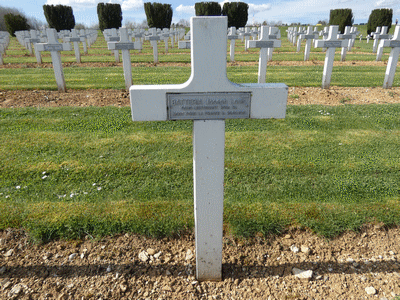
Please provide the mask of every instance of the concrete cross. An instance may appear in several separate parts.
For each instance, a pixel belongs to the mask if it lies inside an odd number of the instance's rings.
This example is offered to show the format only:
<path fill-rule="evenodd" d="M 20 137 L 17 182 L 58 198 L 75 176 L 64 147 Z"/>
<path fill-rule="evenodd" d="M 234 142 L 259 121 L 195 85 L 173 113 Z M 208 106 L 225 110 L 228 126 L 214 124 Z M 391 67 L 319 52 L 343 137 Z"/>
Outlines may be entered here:
<path fill-rule="evenodd" d="M 117 51 L 121 50 L 122 54 L 123 66 L 125 82 L 126 89 L 128 90 L 132 84 L 132 74 L 130 54 L 130 50 L 137 49 L 141 49 L 141 42 L 131 42 L 128 36 L 128 31 L 126 27 L 119 28 L 120 36 L 120 42 L 108 42 L 108 49 L 111 50 Z"/>
<path fill-rule="evenodd" d="M 161 40 L 163 40 L 165 45 L 165 54 L 169 53 L 168 52 L 168 48 L 169 44 L 168 46 L 170 35 L 170 33 L 168 29 L 166 28 L 164 28 L 163 31 L 160 36 Z"/>
<path fill-rule="evenodd" d="M 245 50 L 246 51 L 248 50 L 247 45 L 248 40 L 249 42 L 249 38 L 251 35 L 250 29 L 249 27 L 245 27 L 245 31 L 241 33 L 240 34 L 240 35 L 243 41 L 244 38 Z"/>
<path fill-rule="evenodd" d="M 374 33 L 373 54 L 377 52 L 377 48 L 379 44 L 379 40 L 384 39 L 389 39 L 389 35 L 387 34 L 388 26 L 383 26 L 381 27 L 377 27 L 377 32 Z M 380 33 L 379 31 L 380 28 Z"/>
<path fill-rule="evenodd" d="M 35 48 L 35 44 L 38 43 L 42 42 L 42 41 L 37 35 L 37 34 L 36 30 L 30 30 L 30 38 L 25 38 L 25 41 L 28 45 L 30 53 L 32 54 L 32 48 L 31 43 L 32 45 L 33 43 Z M 40 52 L 35 49 L 35 53 L 36 59 L 38 64 L 42 64 L 42 60 Z"/>
<path fill-rule="evenodd" d="M 269 35 L 270 27 L 268 26 L 262 26 L 261 28 L 260 39 L 255 41 L 248 41 L 247 48 L 260 48 L 259 61 L 258 79 L 258 83 L 265 83 L 266 79 L 266 73 L 268 57 L 268 48 L 277 48 L 281 46 L 281 40 L 272 40 Z"/>
<path fill-rule="evenodd" d="M 65 92 L 66 90 L 65 80 L 62 65 L 61 57 L 60 52 L 63 51 L 71 51 L 72 47 L 70 43 L 59 43 L 58 41 L 57 34 L 56 30 L 52 28 L 49 28 L 46 30 L 48 42 L 46 43 L 40 43 L 36 44 L 36 50 L 40 52 L 43 51 L 50 51 L 52 60 L 52 63 L 54 71 L 58 89 L 61 92 Z"/>
<path fill-rule="evenodd" d="M 329 32 L 327 40 L 315 40 L 315 48 L 327 48 L 324 66 L 323 72 L 322 85 L 323 89 L 329 88 L 331 79 L 331 75 L 333 67 L 334 57 L 336 48 L 340 48 L 345 46 L 346 41 L 338 40 L 337 35 L 338 37 L 338 27 L 340 26 L 334 25 L 329 26 Z"/>
<path fill-rule="evenodd" d="M 158 63 L 159 62 L 158 57 L 158 42 L 161 38 L 158 34 L 157 36 L 157 32 L 156 28 L 151 28 L 149 29 L 150 35 L 146 36 L 145 39 L 150 41 L 150 45 L 151 44 L 153 49 L 153 53 L 154 63 Z"/>
<path fill-rule="evenodd" d="M 351 27 L 349 26 L 345 26 L 345 29 L 344 34 L 339 34 L 339 36 L 338 37 L 343 40 L 347 42 L 346 43 L 344 47 L 342 47 L 341 52 L 341 61 L 345 61 L 347 52 L 348 49 L 349 51 L 349 44 L 351 49 L 351 41 L 353 37 L 353 34 L 351 34 Z"/>
<path fill-rule="evenodd" d="M 71 35 L 70 37 L 66 37 L 65 40 L 67 42 L 72 42 L 74 46 L 75 55 L 77 63 L 81 63 L 81 57 L 80 53 L 79 42 L 81 42 L 85 43 L 85 39 L 84 37 L 80 37 L 75 29 L 72 29 L 71 31 Z"/>
<path fill-rule="evenodd" d="M 191 68 L 192 72 L 188 81 L 184 84 L 172 85 L 140 85 L 130 87 L 130 94 L 133 121 L 159 121 L 189 119 L 194 120 L 193 129 L 193 157 L 196 263 L 196 275 L 198 280 L 222 280 L 222 241 L 224 165 L 225 118 L 285 118 L 288 87 L 284 84 L 236 84 L 229 81 L 226 72 L 227 34 L 227 17 L 191 17 L 191 23 Z"/>
<path fill-rule="evenodd" d="M 236 39 L 239 39 L 239 37 L 236 31 L 236 27 L 231 27 L 230 26 L 228 35 L 227 37 L 229 41 L 230 39 L 230 60 L 232 63 L 235 59 L 235 43 Z"/>
<path fill-rule="evenodd" d="M 390 40 L 382 40 L 383 47 L 391 47 L 392 49 L 389 57 L 385 74 L 385 80 L 384 78 L 383 88 L 391 88 L 393 84 L 394 78 L 395 73 L 398 61 L 400 50 L 400 25 L 397 25 L 394 32 L 393 38 Z"/>
<path fill-rule="evenodd" d="M 376 61 L 381 61 L 383 53 L 384 47 L 384 42 L 381 41 L 388 40 L 391 38 L 389 34 L 380 34 L 379 37 L 380 42 L 379 43 L 377 47 L 377 52 L 376 50 L 377 55 L 376 57 Z M 382 32 L 387 32 L 387 26 L 383 26 L 382 28 Z M 375 43 L 376 40 L 374 40 L 374 45 Z"/>
<path fill-rule="evenodd" d="M 305 39 L 306 41 L 304 56 L 304 61 L 308 61 L 309 59 L 310 52 L 311 48 L 311 44 L 312 40 L 314 40 L 318 38 L 317 34 L 313 33 L 311 25 L 307 27 L 307 32 L 304 34 L 300 34 L 299 36 L 299 40 L 301 40 Z"/>

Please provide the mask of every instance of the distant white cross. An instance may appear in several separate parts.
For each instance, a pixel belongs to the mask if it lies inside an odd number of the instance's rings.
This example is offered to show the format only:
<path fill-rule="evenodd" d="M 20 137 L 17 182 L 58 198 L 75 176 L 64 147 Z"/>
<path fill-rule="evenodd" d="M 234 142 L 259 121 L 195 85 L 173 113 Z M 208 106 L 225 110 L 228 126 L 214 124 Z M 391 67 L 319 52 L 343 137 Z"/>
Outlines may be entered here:
<path fill-rule="evenodd" d="M 128 31 L 126 27 L 119 28 L 120 36 L 120 42 L 108 42 L 108 49 L 111 50 L 117 51 L 121 50 L 122 54 L 123 66 L 125 82 L 126 89 L 128 90 L 132 84 L 132 70 L 131 65 L 130 50 L 137 49 L 141 49 L 141 42 L 131 42 L 128 36 Z"/>
<path fill-rule="evenodd" d="M 305 34 L 300 34 L 299 39 L 305 39 L 306 41 L 304 56 L 304 61 L 308 61 L 309 59 L 311 47 L 311 41 L 317 39 L 318 36 L 312 31 L 312 27 L 310 26 L 308 26 L 307 31 Z"/>
<path fill-rule="evenodd" d="M 150 45 L 151 44 L 153 49 L 153 53 L 154 63 L 158 63 L 159 62 L 158 57 L 158 42 L 161 38 L 161 37 L 157 35 L 157 31 L 156 28 L 150 28 L 149 31 L 152 34 L 147 36 L 146 35 L 145 39 L 150 41 Z"/>
<path fill-rule="evenodd" d="M 248 43 L 247 48 L 260 48 L 259 61 L 258 79 L 258 83 L 266 83 L 266 73 L 268 57 L 268 48 L 277 48 L 281 46 L 281 41 L 276 39 L 272 40 L 269 34 L 270 28 L 267 26 L 262 26 L 261 28 L 260 39 L 255 41 L 254 40 L 246 42 Z"/>
<path fill-rule="evenodd" d="M 175 85 L 135 85 L 130 88 L 132 115 L 134 121 L 156 121 L 190 119 L 194 121 L 193 128 L 193 159 L 196 259 L 196 275 L 198 280 L 222 280 L 222 245 L 224 165 L 225 119 L 230 118 L 285 118 L 288 87 L 283 84 L 236 84 L 229 81 L 226 72 L 227 34 L 227 17 L 192 17 L 191 22 L 191 75 L 187 83 Z"/>
<path fill-rule="evenodd" d="M 390 88 L 392 87 L 397 66 L 400 50 L 400 25 L 397 25 L 394 32 L 393 38 L 390 40 L 382 40 L 383 47 L 390 47 L 392 48 L 388 61 L 384 79 L 383 88 Z"/>
<path fill-rule="evenodd" d="M 315 40 L 315 48 L 327 48 L 324 66 L 323 73 L 322 84 L 322 88 L 329 88 L 330 84 L 335 52 L 336 48 L 340 48 L 345 46 L 346 41 L 340 40 L 337 39 L 338 33 L 338 27 L 340 26 L 334 25 L 329 26 L 329 32 L 327 40 Z"/>
<path fill-rule="evenodd" d="M 235 43 L 236 39 L 239 39 L 239 37 L 236 31 L 236 27 L 230 27 L 229 30 L 228 36 L 228 40 L 230 40 L 230 60 L 231 62 L 235 61 Z"/>
<path fill-rule="evenodd" d="M 59 91 L 64 92 L 66 91 L 65 79 L 64 76 L 60 52 L 63 51 L 71 51 L 72 47 L 70 43 L 59 43 L 58 41 L 57 34 L 56 30 L 52 28 L 49 28 L 46 30 L 48 42 L 46 43 L 40 43 L 36 44 L 36 50 L 41 52 L 42 51 L 50 51 L 52 59 L 52 63 L 54 71 L 58 89 Z"/>
<path fill-rule="evenodd" d="M 85 42 L 85 38 L 84 37 L 80 37 L 75 29 L 72 29 L 71 32 L 71 37 L 67 37 L 66 36 L 65 41 L 70 42 L 72 42 L 74 46 L 75 55 L 77 63 L 81 63 L 81 57 L 80 53 L 79 42 Z"/>

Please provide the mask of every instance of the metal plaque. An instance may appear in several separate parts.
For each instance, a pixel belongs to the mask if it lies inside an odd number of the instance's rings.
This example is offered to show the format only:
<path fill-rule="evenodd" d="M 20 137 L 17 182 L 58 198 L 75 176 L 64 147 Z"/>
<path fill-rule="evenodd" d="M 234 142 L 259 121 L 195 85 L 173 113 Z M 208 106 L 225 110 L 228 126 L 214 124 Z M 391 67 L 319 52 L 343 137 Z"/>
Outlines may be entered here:
<path fill-rule="evenodd" d="M 63 45 L 61 44 L 44 44 L 44 51 L 63 51 Z"/>
<path fill-rule="evenodd" d="M 342 47 L 342 41 L 325 41 L 323 45 L 323 47 L 328 48 L 334 47 L 335 48 Z"/>
<path fill-rule="evenodd" d="M 167 100 L 168 120 L 206 120 L 250 118 L 250 112 L 251 92 L 216 92 L 214 93 L 167 93 Z"/>
<path fill-rule="evenodd" d="M 390 47 L 395 48 L 396 48 L 400 47 L 400 41 L 396 40 L 390 40 Z"/>
<path fill-rule="evenodd" d="M 270 40 L 272 41 L 249 41 L 249 47 L 252 48 L 273 48 L 274 46 L 274 41 Z"/>

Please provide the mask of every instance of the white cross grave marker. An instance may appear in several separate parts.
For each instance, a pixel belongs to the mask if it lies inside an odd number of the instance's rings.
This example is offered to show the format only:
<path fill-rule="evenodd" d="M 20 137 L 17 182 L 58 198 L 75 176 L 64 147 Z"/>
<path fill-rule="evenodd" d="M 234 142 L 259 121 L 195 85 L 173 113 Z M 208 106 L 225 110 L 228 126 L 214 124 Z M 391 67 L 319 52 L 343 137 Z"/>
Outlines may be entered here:
<path fill-rule="evenodd" d="M 339 34 L 339 38 L 346 41 L 347 46 L 346 44 L 341 50 L 341 61 L 345 61 L 347 52 L 348 48 L 349 50 L 349 45 L 351 45 L 351 40 L 353 37 L 353 35 L 351 33 L 351 26 L 345 26 L 345 29 L 344 34 Z"/>
<path fill-rule="evenodd" d="M 235 43 L 236 39 L 239 39 L 239 37 L 236 31 L 236 27 L 230 27 L 228 35 L 228 40 L 230 40 L 230 60 L 232 63 L 235 59 Z"/>
<path fill-rule="evenodd" d="M 285 118 L 288 87 L 284 84 L 236 84 L 229 81 L 226 74 L 227 33 L 227 17 L 191 17 L 191 76 L 186 83 L 175 85 L 135 85 L 130 88 L 130 92 L 132 115 L 134 121 L 156 121 L 190 119 L 194 120 L 193 129 L 193 160 L 196 260 L 196 275 L 198 280 L 222 280 L 222 241 L 223 209 L 224 157 L 225 129 L 225 118 Z"/>
<path fill-rule="evenodd" d="M 305 34 L 301 34 L 299 37 L 299 41 L 301 39 L 305 39 L 306 41 L 304 56 L 304 61 L 308 61 L 309 59 L 311 47 L 311 44 L 312 40 L 317 39 L 318 36 L 312 31 L 312 27 L 310 26 L 308 26 L 307 31 Z"/>
<path fill-rule="evenodd" d="M 126 89 L 128 90 L 132 84 L 132 74 L 130 54 L 130 50 L 137 49 L 141 49 L 141 42 L 131 42 L 128 36 L 128 31 L 126 27 L 119 28 L 120 36 L 120 42 L 108 42 L 108 49 L 117 51 L 121 50 L 122 54 L 123 66 L 125 82 Z"/>
<path fill-rule="evenodd" d="M 315 40 L 315 48 L 327 48 L 324 66 L 323 73 L 322 84 L 322 88 L 327 89 L 330 85 L 331 77 L 333 66 L 335 52 L 336 48 L 344 47 L 346 42 L 347 41 L 339 40 L 337 39 L 338 33 L 338 27 L 340 26 L 334 25 L 329 26 L 329 32 L 327 40 Z"/>
<path fill-rule="evenodd" d="M 151 44 L 153 49 L 153 53 L 154 63 L 158 63 L 158 42 L 161 38 L 161 37 L 157 35 L 157 31 L 156 28 L 150 28 L 149 31 L 152 34 L 150 35 L 145 37 L 145 39 L 150 41 L 150 45 Z"/>
<path fill-rule="evenodd" d="M 30 30 L 30 38 L 26 38 L 25 40 L 28 44 L 30 49 L 31 55 L 32 53 L 32 49 L 31 45 L 32 43 L 34 44 L 35 52 L 36 59 L 38 64 L 40 64 L 42 63 L 42 59 L 41 56 L 40 51 L 37 51 L 36 47 L 36 43 L 40 43 L 41 41 L 41 40 L 37 35 L 37 34 L 36 30 Z"/>
<path fill-rule="evenodd" d="M 75 55 L 77 63 L 81 63 L 81 57 L 80 53 L 79 42 L 81 42 L 85 43 L 85 38 L 78 36 L 77 31 L 74 29 L 72 29 L 71 32 L 71 37 L 67 37 L 64 39 L 68 42 L 72 42 L 74 46 Z"/>
<path fill-rule="evenodd" d="M 394 78 L 395 73 L 398 61 L 400 50 L 400 25 L 397 25 L 394 32 L 393 38 L 390 40 L 384 40 L 380 42 L 383 43 L 383 47 L 391 47 L 392 49 L 388 60 L 387 67 L 385 74 L 385 80 L 384 78 L 383 88 L 391 88 L 393 84 Z"/>
<path fill-rule="evenodd" d="M 36 50 L 41 52 L 42 51 L 50 51 L 52 59 L 52 63 L 53 67 L 58 88 L 59 92 L 65 92 L 66 90 L 65 80 L 62 65 L 61 57 L 60 52 L 63 51 L 71 51 L 72 47 L 70 43 L 59 43 L 57 38 L 57 34 L 56 30 L 52 28 L 46 29 L 48 42 L 46 43 L 40 43 L 36 44 Z"/>
<path fill-rule="evenodd" d="M 281 46 L 281 40 L 274 40 L 270 39 L 269 31 L 270 31 L 269 26 L 262 26 L 261 28 L 260 39 L 255 41 L 248 41 L 247 48 L 260 48 L 259 61 L 258 79 L 258 83 L 266 83 L 266 73 L 268 57 L 268 48 L 277 48 Z"/>
<path fill-rule="evenodd" d="M 373 49 L 373 53 L 375 53 L 377 52 L 377 48 L 381 39 L 388 39 L 389 37 L 389 35 L 387 33 L 388 28 L 387 26 L 383 26 L 381 27 L 377 27 L 377 32 L 373 33 L 374 37 Z"/>

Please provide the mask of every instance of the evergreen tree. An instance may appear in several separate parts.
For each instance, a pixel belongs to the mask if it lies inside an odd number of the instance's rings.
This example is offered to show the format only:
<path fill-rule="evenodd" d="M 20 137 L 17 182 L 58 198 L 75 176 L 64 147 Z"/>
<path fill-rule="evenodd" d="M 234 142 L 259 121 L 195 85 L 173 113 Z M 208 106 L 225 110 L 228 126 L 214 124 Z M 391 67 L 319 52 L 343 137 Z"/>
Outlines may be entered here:
<path fill-rule="evenodd" d="M 330 17 L 329 24 L 332 25 L 339 25 L 339 31 L 344 34 L 345 27 L 348 26 L 352 26 L 354 21 L 353 15 L 351 9 L 336 9 L 334 10 L 330 10 Z"/>
<path fill-rule="evenodd" d="M 376 27 L 380 26 L 380 27 L 384 26 L 388 26 L 388 32 L 390 28 L 391 28 L 393 15 L 393 9 L 375 9 L 374 11 L 373 9 L 369 17 L 367 25 L 367 33 L 368 35 L 376 30 Z"/>
<path fill-rule="evenodd" d="M 221 11 L 222 11 L 221 7 L 218 2 L 197 2 L 199 3 L 195 3 L 195 12 L 196 16 L 221 16 Z"/>
<path fill-rule="evenodd" d="M 73 13 L 72 7 L 63 5 L 43 5 L 44 14 L 50 28 L 54 28 L 58 31 L 63 30 L 72 30 L 75 26 L 75 19 Z"/>
<path fill-rule="evenodd" d="M 237 28 L 243 27 L 247 24 L 248 16 L 248 9 L 249 7 L 247 3 L 241 2 L 226 2 L 223 6 L 222 11 L 222 15 L 227 16 L 228 18 L 228 27 L 232 27 L 233 26 Z"/>
<path fill-rule="evenodd" d="M 15 37 L 15 33 L 16 31 L 25 30 L 29 30 L 30 28 L 28 21 L 24 16 L 18 14 L 16 15 L 11 13 L 7 13 L 9 14 L 4 15 L 4 18 L 7 31 L 13 36 Z"/>
<path fill-rule="evenodd" d="M 170 4 L 153 3 L 147 2 L 148 3 L 144 3 L 144 7 L 147 19 L 148 26 L 151 28 L 152 27 L 164 29 L 162 28 L 170 28 L 171 26 L 173 12 Z"/>
<path fill-rule="evenodd" d="M 122 25 L 122 18 L 123 20 L 121 6 L 120 4 L 114 4 L 108 3 L 106 4 L 102 3 L 98 3 L 97 10 L 98 17 L 99 21 L 99 26 L 101 31 L 104 31 L 104 29 L 117 28 L 117 29 L 121 27 Z"/>

